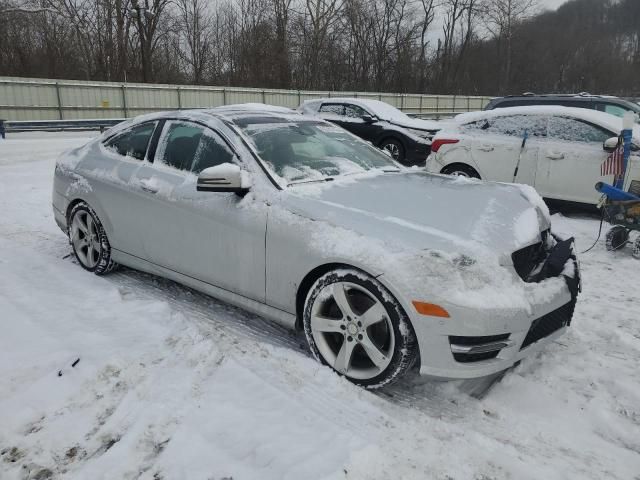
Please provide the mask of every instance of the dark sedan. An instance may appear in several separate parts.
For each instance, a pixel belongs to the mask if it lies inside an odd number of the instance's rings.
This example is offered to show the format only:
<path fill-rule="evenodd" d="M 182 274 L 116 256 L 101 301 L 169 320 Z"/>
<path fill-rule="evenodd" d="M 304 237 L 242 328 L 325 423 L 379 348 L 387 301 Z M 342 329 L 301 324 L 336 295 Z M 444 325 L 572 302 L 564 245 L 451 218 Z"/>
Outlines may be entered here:
<path fill-rule="evenodd" d="M 406 165 L 423 164 L 430 151 L 431 139 L 441 128 L 440 123 L 410 117 L 401 111 L 386 103 L 376 100 L 353 98 L 327 98 L 306 101 L 300 106 L 299 110 L 307 114 L 315 115 L 340 126 L 378 147 L 389 152 L 393 159 Z"/>

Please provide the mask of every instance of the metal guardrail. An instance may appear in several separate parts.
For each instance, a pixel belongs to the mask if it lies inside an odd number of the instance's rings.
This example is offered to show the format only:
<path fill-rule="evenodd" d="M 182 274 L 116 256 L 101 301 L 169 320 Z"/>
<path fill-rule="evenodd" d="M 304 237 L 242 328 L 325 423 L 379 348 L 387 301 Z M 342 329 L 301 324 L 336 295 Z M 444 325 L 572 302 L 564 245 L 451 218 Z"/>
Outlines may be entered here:
<path fill-rule="evenodd" d="M 0 119 L 0 136 L 4 139 L 7 132 L 47 131 L 63 131 L 74 130 L 78 131 L 87 130 L 98 130 L 101 132 L 125 120 L 126 119 L 100 119 L 78 120 L 50 120 L 28 121 L 8 121 Z"/>
<path fill-rule="evenodd" d="M 306 100 L 328 97 L 334 98 L 353 97 L 383 101 L 409 114 L 438 114 L 459 113 L 483 108 L 492 98 L 486 96 L 436 95 L 403 93 L 285 90 L 236 87 L 153 84 L 59 80 L 11 77 L 0 77 L 0 117 L 11 121 L 104 119 L 125 118 L 157 111 L 213 107 L 241 103 L 263 103 L 292 108 L 296 108 Z"/>
<path fill-rule="evenodd" d="M 101 132 L 118 124 L 125 120 L 124 118 L 119 118 L 115 119 L 98 119 L 76 120 L 41 120 L 19 121 L 9 121 L 0 119 L 0 138 L 5 138 L 7 133 L 11 132 L 46 131 L 52 132 L 59 131 L 77 131 L 98 130 Z M 444 118 L 451 118 L 460 112 L 438 112 L 436 113 L 422 113 L 418 114 L 408 113 L 409 116 L 417 118 L 427 118 L 437 120 Z"/>

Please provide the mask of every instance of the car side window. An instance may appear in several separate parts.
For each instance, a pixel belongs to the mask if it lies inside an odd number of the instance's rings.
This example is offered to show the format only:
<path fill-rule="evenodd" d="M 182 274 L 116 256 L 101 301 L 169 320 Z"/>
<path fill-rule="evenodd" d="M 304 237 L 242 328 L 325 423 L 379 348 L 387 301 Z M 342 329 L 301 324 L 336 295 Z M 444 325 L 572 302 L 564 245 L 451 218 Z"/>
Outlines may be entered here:
<path fill-rule="evenodd" d="M 145 160 L 147 149 L 157 122 L 150 122 L 144 124 L 135 126 L 126 131 L 115 136 L 104 143 L 105 147 L 109 148 L 120 155 L 134 158 L 138 160 Z"/>
<path fill-rule="evenodd" d="M 526 130 L 529 137 L 546 137 L 547 133 L 547 117 L 536 115 L 516 115 L 514 116 L 503 116 L 491 117 L 464 125 L 462 128 L 468 131 L 478 131 L 492 134 L 496 134 L 519 137 L 523 137 Z"/>
<path fill-rule="evenodd" d="M 362 108 L 356 105 L 345 105 L 345 111 L 344 115 L 347 117 L 354 118 L 361 118 L 365 115 L 369 115 L 369 113 Z"/>
<path fill-rule="evenodd" d="M 608 131 L 602 128 L 580 120 L 564 117 L 552 117 L 549 122 L 549 137 L 556 139 L 575 142 L 590 143 L 602 143 L 607 139 L 615 135 Z"/>
<path fill-rule="evenodd" d="M 179 170 L 190 171 L 196 174 L 207 168 L 225 163 L 233 162 L 234 154 L 221 137 L 216 133 L 208 128 L 188 122 L 173 121 L 168 123 L 156 154 L 156 160 Z"/>
<path fill-rule="evenodd" d="M 597 110 L 614 115 L 618 117 L 623 117 L 627 110 L 620 106 L 612 104 L 598 103 L 596 107 Z"/>
<path fill-rule="evenodd" d="M 320 108 L 319 112 L 326 113 L 332 113 L 337 115 L 344 116 L 344 105 L 340 104 L 323 104 Z"/>

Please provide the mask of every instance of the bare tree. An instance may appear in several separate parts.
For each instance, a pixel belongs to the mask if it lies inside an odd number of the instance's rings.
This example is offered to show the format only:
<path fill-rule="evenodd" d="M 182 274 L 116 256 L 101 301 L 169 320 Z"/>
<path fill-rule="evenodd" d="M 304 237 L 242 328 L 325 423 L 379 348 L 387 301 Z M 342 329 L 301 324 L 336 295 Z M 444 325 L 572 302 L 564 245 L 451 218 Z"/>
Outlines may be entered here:
<path fill-rule="evenodd" d="M 497 40 L 498 48 L 504 43 L 504 53 L 503 57 L 504 71 L 502 81 L 502 91 L 509 91 L 510 85 L 513 56 L 513 44 L 514 30 L 517 25 L 535 12 L 538 6 L 538 0 L 485 0 L 481 7 L 482 16 L 485 21 L 485 26 Z"/>
<path fill-rule="evenodd" d="M 176 3 L 179 15 L 179 34 L 186 48 L 178 50 L 191 71 L 191 79 L 194 84 L 201 84 L 204 79 L 204 73 L 208 59 L 212 52 L 211 35 L 210 27 L 212 20 L 212 15 L 206 8 L 206 4 L 204 0 L 177 0 Z"/>

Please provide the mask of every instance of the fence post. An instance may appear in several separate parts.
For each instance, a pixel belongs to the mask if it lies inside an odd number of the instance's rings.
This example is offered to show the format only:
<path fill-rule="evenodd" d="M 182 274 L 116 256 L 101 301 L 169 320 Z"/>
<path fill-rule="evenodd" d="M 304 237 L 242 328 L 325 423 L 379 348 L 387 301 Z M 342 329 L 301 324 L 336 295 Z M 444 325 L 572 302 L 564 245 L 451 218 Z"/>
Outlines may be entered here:
<path fill-rule="evenodd" d="M 175 89 L 177 90 L 178 108 L 180 111 L 182 108 L 181 92 L 181 88 L 179 86 Z"/>
<path fill-rule="evenodd" d="M 122 100 L 124 116 L 126 118 L 128 118 L 128 112 L 126 96 L 126 84 L 123 83 L 121 87 L 122 95 Z"/>
<path fill-rule="evenodd" d="M 400 110 L 403 111 L 404 111 L 404 99 L 405 95 L 404 94 L 400 94 Z"/>
<path fill-rule="evenodd" d="M 298 106 L 300 106 L 302 104 L 301 99 L 301 94 L 300 90 L 297 91 L 298 101 Z"/>
<path fill-rule="evenodd" d="M 420 94 L 419 109 L 419 113 L 422 114 L 423 112 L 423 94 Z"/>
<path fill-rule="evenodd" d="M 59 82 L 55 82 L 56 93 L 58 105 L 59 120 L 63 120 L 63 112 L 61 98 L 59 84 Z"/>
<path fill-rule="evenodd" d="M 0 138 L 5 139 L 5 121 L 4 119 L 0 119 Z"/>
<path fill-rule="evenodd" d="M 227 95 L 226 88 L 223 87 L 223 106 L 226 106 L 227 104 Z"/>
<path fill-rule="evenodd" d="M 264 104 L 266 104 L 266 96 L 264 88 L 261 92 L 262 102 Z"/>
<path fill-rule="evenodd" d="M 440 96 L 436 95 L 436 113 L 439 113 L 439 97 Z"/>

